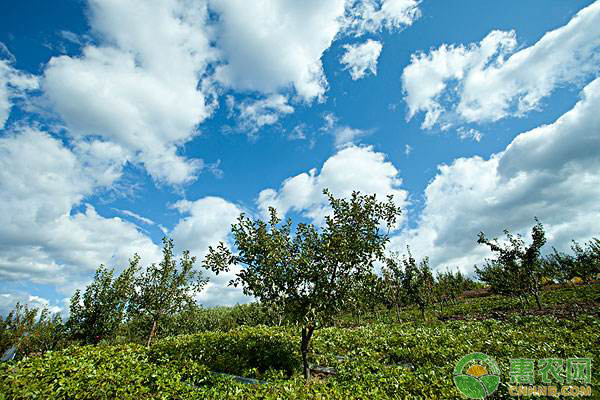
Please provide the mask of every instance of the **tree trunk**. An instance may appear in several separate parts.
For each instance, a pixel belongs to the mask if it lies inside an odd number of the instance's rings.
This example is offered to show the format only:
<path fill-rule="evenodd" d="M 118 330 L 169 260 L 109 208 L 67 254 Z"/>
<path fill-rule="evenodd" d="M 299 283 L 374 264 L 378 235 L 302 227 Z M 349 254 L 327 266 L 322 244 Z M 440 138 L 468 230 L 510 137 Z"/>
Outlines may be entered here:
<path fill-rule="evenodd" d="M 157 325 L 157 320 L 153 320 L 152 328 L 151 329 L 148 339 L 147 343 L 147 347 L 150 347 L 150 344 L 153 337 L 156 333 Z"/>
<path fill-rule="evenodd" d="M 310 377 L 310 370 L 308 362 L 308 349 L 309 343 L 313 333 L 314 328 L 312 324 L 307 327 L 302 327 L 302 335 L 301 350 L 303 365 L 303 373 L 305 380 L 309 381 Z"/>
<path fill-rule="evenodd" d="M 400 309 L 399 304 L 396 304 L 396 311 L 397 321 L 399 324 L 400 320 Z"/>
<path fill-rule="evenodd" d="M 534 296 L 539 310 L 542 310 L 542 307 L 539 295 L 539 293 L 534 293 Z"/>

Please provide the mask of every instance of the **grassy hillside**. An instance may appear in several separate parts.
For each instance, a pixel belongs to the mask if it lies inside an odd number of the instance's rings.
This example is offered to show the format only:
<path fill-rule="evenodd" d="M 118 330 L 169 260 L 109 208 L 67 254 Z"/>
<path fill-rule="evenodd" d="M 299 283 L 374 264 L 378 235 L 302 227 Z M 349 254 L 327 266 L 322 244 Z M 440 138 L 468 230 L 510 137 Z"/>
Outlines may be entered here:
<path fill-rule="evenodd" d="M 392 311 L 382 311 L 362 316 L 360 325 L 352 315 L 339 321 L 338 326 L 318 329 L 315 334 L 310 356 L 311 363 L 330 368 L 329 373 L 317 373 L 308 384 L 302 380 L 298 350 L 299 332 L 296 327 L 239 327 L 226 332 L 205 332 L 161 339 L 150 348 L 134 344 L 90 346 L 78 346 L 2 365 L 0 371 L 0 399 L 27 398 L 139 398 L 258 398 L 281 399 L 322 398 L 419 398 L 450 399 L 463 398 L 452 381 L 455 364 L 465 355 L 474 352 L 482 352 L 494 358 L 502 373 L 500 386 L 491 398 L 508 398 L 509 358 L 554 358 L 583 357 L 592 359 L 592 397 L 597 399 L 600 388 L 600 374 L 593 369 L 600 360 L 600 284 L 588 287 L 568 288 L 544 292 L 545 309 L 538 313 L 515 300 L 494 296 L 461 299 L 455 304 L 429 310 L 424 321 L 417 310 L 403 309 L 399 317 Z M 230 376 L 217 373 L 226 373 L 261 380 L 254 384 L 243 383 Z"/>

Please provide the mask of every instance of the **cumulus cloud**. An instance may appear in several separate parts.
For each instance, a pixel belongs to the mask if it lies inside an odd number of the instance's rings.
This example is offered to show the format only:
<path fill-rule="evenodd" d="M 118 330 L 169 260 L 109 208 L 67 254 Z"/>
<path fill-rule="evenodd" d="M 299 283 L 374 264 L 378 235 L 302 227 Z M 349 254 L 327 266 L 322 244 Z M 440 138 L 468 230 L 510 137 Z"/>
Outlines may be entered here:
<path fill-rule="evenodd" d="M 47 134 L 33 129 L 26 128 L 0 137 L 0 278 L 5 284 L 16 281 L 55 285 L 62 291 L 67 293 L 87 281 L 91 273 L 102 263 L 120 268 L 126 266 L 128 258 L 138 251 L 146 261 L 154 261 L 161 253 L 150 239 L 138 231 L 134 225 L 119 218 L 104 218 L 97 213 L 93 206 L 82 203 L 85 197 L 93 193 L 106 179 L 107 174 L 96 165 L 91 166 L 81 162 L 75 153 Z"/>
<path fill-rule="evenodd" d="M 205 5 L 182 0 L 165 0 L 157 2 L 136 1 L 132 2 L 90 0 L 89 5 L 90 25 L 99 45 L 86 45 L 79 57 L 64 56 L 51 58 L 44 73 L 43 89 L 74 137 L 100 137 L 121 147 L 130 161 L 142 163 L 151 175 L 158 181 L 174 184 L 191 182 L 202 165 L 201 161 L 187 159 L 177 154 L 178 146 L 195 136 L 195 127 L 213 111 L 199 81 L 209 61 L 214 58 L 214 51 L 210 46 L 206 30 L 207 11 Z"/>
<path fill-rule="evenodd" d="M 227 243 L 231 227 L 242 211 L 240 207 L 221 198 L 209 196 L 194 201 L 182 200 L 172 206 L 184 215 L 177 224 L 171 233 L 177 247 L 182 250 L 187 249 L 198 258 L 198 265 L 207 253 L 209 246 L 216 246 L 222 241 Z M 197 300 L 203 305 L 230 305 L 251 301 L 248 297 L 243 295 L 241 288 L 228 287 L 228 283 L 239 272 L 239 268 L 234 268 L 230 272 L 217 275 L 207 271 L 210 282 L 200 294 Z"/>
<path fill-rule="evenodd" d="M 13 67 L 14 61 L 14 57 L 0 41 L 0 56 L 5 55 L 6 59 L 0 59 L 0 129 L 3 129 L 5 124 L 8 119 L 14 100 L 23 97 L 27 91 L 38 89 L 38 80 L 35 76 L 19 71 Z"/>
<path fill-rule="evenodd" d="M 344 24 L 344 30 L 350 34 L 356 36 L 360 36 L 369 33 L 377 33 L 384 29 L 390 30 L 397 29 L 412 25 L 413 22 L 420 17 L 420 11 L 418 7 L 419 2 L 414 0 L 347 0 Z"/>
<path fill-rule="evenodd" d="M 221 241 L 225 240 L 233 224 L 242 211 L 238 206 L 221 198 L 217 197 L 208 196 L 195 201 L 181 200 L 171 206 L 176 209 L 181 213 L 186 216 L 179 221 L 171 233 L 178 247 L 182 249 L 188 249 L 195 255 L 202 258 L 206 253 L 209 245 L 216 245 Z"/>
<path fill-rule="evenodd" d="M 494 121 L 510 116 L 521 116 L 539 106 L 541 100 L 551 94 L 554 89 L 561 85 L 578 83 L 584 78 L 599 71 L 600 59 L 600 31 L 596 28 L 600 23 L 600 2 L 596 2 L 581 10 L 564 26 L 547 33 L 535 44 L 515 52 L 517 45 L 515 32 L 492 31 L 480 43 L 467 45 L 443 45 L 429 52 L 413 54 L 409 65 L 403 71 L 402 80 L 408 107 L 408 118 L 412 118 L 417 112 L 425 112 L 422 128 L 428 129 L 437 124 L 443 129 L 460 122 L 479 122 Z"/>
<path fill-rule="evenodd" d="M 213 1 L 209 5 L 219 16 L 219 23 L 217 27 L 217 45 L 222 51 L 224 63 L 217 68 L 216 79 L 226 86 L 240 90 L 247 90 L 270 94 L 293 88 L 299 99 L 309 102 L 315 99 L 322 100 L 327 88 L 327 81 L 320 58 L 336 39 L 348 35 L 360 36 L 366 33 L 375 33 L 385 29 L 392 30 L 411 25 L 414 20 L 419 17 L 418 2 L 413 0 L 343 0 L 298 2 L 293 0 L 253 1 L 251 8 L 244 0 Z"/>
<path fill-rule="evenodd" d="M 339 151 L 328 159 L 323 165 L 319 173 L 315 167 L 309 171 L 286 179 L 278 189 L 267 188 L 259 193 L 257 204 L 263 215 L 267 217 L 269 206 L 275 207 L 281 216 L 293 211 L 300 213 L 317 224 L 321 223 L 328 210 L 328 203 L 326 198 L 322 193 L 323 189 L 328 188 L 335 197 L 349 197 L 353 191 L 357 190 L 364 194 L 376 194 L 380 200 L 385 200 L 386 196 L 390 194 L 394 196 L 395 203 L 403 208 L 406 203 L 407 192 L 401 188 L 402 181 L 399 176 L 399 172 L 391 162 L 385 160 L 384 154 L 375 152 L 372 147 L 365 147 L 349 146 Z"/>
<path fill-rule="evenodd" d="M 241 0 L 211 1 L 210 5 L 220 17 L 217 29 L 217 45 L 222 50 L 225 63 L 217 68 L 216 79 L 223 84 L 234 89 L 256 91 L 269 94 L 293 88 L 300 99 L 309 102 L 316 98 L 321 100 L 328 86 L 320 59 L 324 51 L 329 48 L 341 27 L 341 18 L 344 13 L 344 0 L 321 1 L 311 0 L 300 2 L 289 0 L 269 1 L 265 0 L 255 1 L 249 7 L 248 2 Z"/>
<path fill-rule="evenodd" d="M 357 80 L 363 78 L 368 69 L 373 75 L 377 75 L 377 62 L 382 49 L 382 44 L 374 40 L 370 39 L 361 44 L 349 45 L 344 45 L 346 51 L 339 61 L 345 65 L 344 69 L 349 69 L 353 80 Z"/>
<path fill-rule="evenodd" d="M 402 251 L 407 243 L 414 248 L 416 254 L 429 255 L 433 265 L 457 265 L 470 272 L 474 263 L 481 263 L 488 250 L 476 244 L 476 235 L 480 230 L 493 237 L 502 235 L 502 229 L 529 234 L 535 215 L 545 224 L 550 239 L 548 245 L 568 251 L 570 239 L 585 241 L 598 234 L 598 224 L 600 220 L 600 207 L 597 201 L 600 195 L 600 116 L 597 111 L 600 106 L 600 77 L 584 87 L 581 99 L 573 108 L 551 124 L 542 126 L 519 135 L 501 152 L 493 155 L 488 159 L 477 157 L 456 159 L 452 164 L 439 166 L 439 172 L 425 190 L 425 205 L 416 228 L 405 232 L 393 239 L 393 246 Z"/>

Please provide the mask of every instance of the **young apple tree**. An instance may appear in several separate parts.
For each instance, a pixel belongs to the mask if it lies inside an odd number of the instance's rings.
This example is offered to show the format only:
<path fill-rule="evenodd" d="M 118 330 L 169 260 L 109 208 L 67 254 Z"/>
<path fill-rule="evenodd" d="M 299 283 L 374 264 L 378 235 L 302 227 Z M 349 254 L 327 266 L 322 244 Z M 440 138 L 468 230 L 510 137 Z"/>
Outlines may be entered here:
<path fill-rule="evenodd" d="M 165 317 L 176 313 L 195 303 L 194 295 L 200 291 L 208 281 L 200 272 L 193 269 L 196 258 L 190 256 L 189 250 L 184 251 L 180 263 L 180 268 L 177 267 L 177 263 L 173 254 L 173 243 L 172 239 L 163 238 L 163 259 L 158 265 L 152 264 L 135 279 L 135 291 L 132 296 L 130 306 L 132 314 L 138 316 L 144 316 L 150 318 L 151 326 L 147 342 L 148 347 L 157 331 L 159 322 Z"/>
<path fill-rule="evenodd" d="M 435 281 L 429 265 L 429 261 L 428 257 L 424 257 L 418 265 L 409 248 L 407 247 L 408 256 L 404 255 L 401 260 L 398 253 L 394 253 L 386 259 L 386 265 L 382 268 L 384 277 L 387 281 L 387 287 L 391 302 L 395 303 L 397 312 L 398 320 L 399 318 L 399 308 L 400 304 L 411 305 L 416 305 L 419 309 L 423 318 L 425 317 L 425 309 L 434 301 L 434 287 Z"/>
<path fill-rule="evenodd" d="M 496 255 L 496 259 L 486 260 L 486 264 L 483 268 L 475 267 L 476 273 L 481 281 L 489 284 L 496 293 L 526 297 L 530 295 L 535 298 L 538 308 L 542 309 L 540 297 L 540 285 L 546 271 L 544 260 L 540 255 L 540 249 L 546 243 L 545 232 L 542 224 L 535 218 L 536 223 L 532 229 L 532 243 L 526 247 L 524 241 L 520 235 L 513 236 L 508 230 L 504 230 L 507 239 L 505 244 L 499 243 L 497 239 L 488 240 L 483 232 L 479 233 L 477 242 L 489 246 L 491 251 Z"/>
<path fill-rule="evenodd" d="M 127 304 L 133 292 L 134 276 L 139 268 L 139 257 L 136 253 L 130 261 L 130 265 L 117 277 L 113 277 L 114 269 L 109 269 L 102 265 L 96 271 L 93 282 L 87 286 L 83 294 L 77 289 L 70 300 L 70 314 L 67 326 L 72 336 L 88 343 L 96 343 L 105 338 L 113 336 L 123 321 L 127 310 Z"/>
<path fill-rule="evenodd" d="M 292 219 L 282 222 L 274 208 L 270 208 L 270 219 L 268 223 L 261 220 L 254 221 L 242 214 L 231 228 L 237 253 L 233 253 L 223 242 L 216 248 L 211 247 L 203 265 L 217 273 L 228 270 L 236 264 L 243 268 L 229 284 L 236 286 L 241 284 L 245 294 L 252 295 L 264 304 L 273 304 L 284 309 L 286 318 L 301 326 L 301 349 L 304 377 L 309 380 L 308 349 L 315 327 L 330 322 L 337 313 L 344 309 L 352 309 L 358 300 L 356 288 L 372 276 L 375 260 L 384 260 L 384 252 L 389 230 L 395 223 L 400 211 L 390 195 L 386 202 L 379 202 L 374 195 L 361 195 L 355 191 L 349 199 L 335 197 L 327 190 L 323 192 L 328 198 L 331 211 L 320 228 L 310 224 L 300 223 L 292 230 Z"/>

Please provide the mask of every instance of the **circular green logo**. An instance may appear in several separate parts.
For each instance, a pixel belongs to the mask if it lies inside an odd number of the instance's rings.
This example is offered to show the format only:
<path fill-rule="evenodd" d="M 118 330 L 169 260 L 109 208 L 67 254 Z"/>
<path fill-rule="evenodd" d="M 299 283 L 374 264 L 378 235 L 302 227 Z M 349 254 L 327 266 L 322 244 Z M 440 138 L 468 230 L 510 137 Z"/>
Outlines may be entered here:
<path fill-rule="evenodd" d="M 500 371 L 494 359 L 482 353 L 472 353 L 462 358 L 458 363 L 454 371 L 454 381 L 459 391 L 469 398 L 476 399 L 482 399 L 491 394 L 496 390 L 500 382 Z"/>

